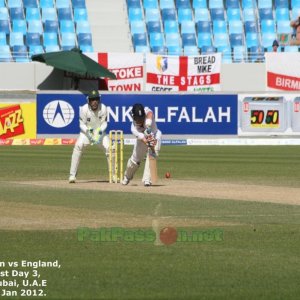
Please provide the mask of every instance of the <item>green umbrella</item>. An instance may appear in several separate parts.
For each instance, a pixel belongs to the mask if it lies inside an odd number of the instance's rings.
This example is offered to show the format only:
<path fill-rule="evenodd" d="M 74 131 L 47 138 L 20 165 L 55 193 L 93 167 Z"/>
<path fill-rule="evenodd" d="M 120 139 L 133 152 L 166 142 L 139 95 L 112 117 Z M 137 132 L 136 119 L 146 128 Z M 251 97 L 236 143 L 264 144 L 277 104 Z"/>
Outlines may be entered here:
<path fill-rule="evenodd" d="M 116 79 L 115 74 L 109 71 L 109 70 L 87 56 L 83 54 L 81 50 L 74 48 L 74 49 L 66 51 L 51 52 L 40 54 L 32 55 L 32 61 L 36 61 L 44 63 L 48 65 L 67 72 L 69 76 L 76 77 L 74 78 L 81 79 L 87 78 L 89 79 L 93 78 L 98 79 L 99 77 L 106 78 Z"/>

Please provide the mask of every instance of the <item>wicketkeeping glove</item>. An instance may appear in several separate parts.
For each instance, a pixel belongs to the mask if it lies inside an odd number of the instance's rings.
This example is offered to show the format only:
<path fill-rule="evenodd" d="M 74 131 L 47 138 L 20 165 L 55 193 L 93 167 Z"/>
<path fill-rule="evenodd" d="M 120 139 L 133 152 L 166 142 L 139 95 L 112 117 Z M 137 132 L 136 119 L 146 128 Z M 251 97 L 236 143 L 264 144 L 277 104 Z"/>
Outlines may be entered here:
<path fill-rule="evenodd" d="M 88 128 L 87 132 L 87 136 L 91 143 L 92 144 L 96 143 L 95 142 L 93 132 L 94 134 L 94 130 L 92 128 Z"/>

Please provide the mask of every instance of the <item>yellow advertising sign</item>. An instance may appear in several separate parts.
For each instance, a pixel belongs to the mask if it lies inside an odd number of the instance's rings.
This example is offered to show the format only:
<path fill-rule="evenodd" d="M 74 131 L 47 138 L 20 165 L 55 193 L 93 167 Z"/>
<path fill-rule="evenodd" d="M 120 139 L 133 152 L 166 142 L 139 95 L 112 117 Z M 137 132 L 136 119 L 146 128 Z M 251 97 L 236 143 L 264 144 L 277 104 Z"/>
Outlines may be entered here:
<path fill-rule="evenodd" d="M 36 103 L 30 103 L 0 103 L 0 139 L 17 138 L 17 139 L 36 138 Z"/>

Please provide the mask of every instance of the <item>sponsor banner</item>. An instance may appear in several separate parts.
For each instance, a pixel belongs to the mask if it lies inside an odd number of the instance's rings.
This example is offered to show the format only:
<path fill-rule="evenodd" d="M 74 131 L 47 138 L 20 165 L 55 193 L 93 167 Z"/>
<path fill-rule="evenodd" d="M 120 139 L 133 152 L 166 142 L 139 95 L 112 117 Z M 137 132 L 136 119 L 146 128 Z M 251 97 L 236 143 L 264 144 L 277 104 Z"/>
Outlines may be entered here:
<path fill-rule="evenodd" d="M 146 91 L 203 91 L 207 92 L 212 91 L 220 91 L 221 53 L 189 57 L 185 56 L 177 57 L 179 56 L 164 56 L 148 53 L 146 57 Z"/>
<path fill-rule="evenodd" d="M 300 97 L 297 97 L 293 94 L 281 94 L 266 95 L 260 95 L 256 94 L 248 95 L 239 95 L 239 122 L 238 135 L 258 135 L 262 136 L 287 135 L 299 135 L 300 131 L 300 114 L 299 110 L 300 106 Z"/>
<path fill-rule="evenodd" d="M 161 143 L 164 145 L 187 145 L 187 140 L 185 139 L 177 139 L 173 140 L 169 139 L 165 139 L 164 141 L 163 139 Z"/>
<path fill-rule="evenodd" d="M 85 94 L 57 94 L 37 93 L 37 134 L 77 134 L 79 131 L 79 107 L 87 103 Z"/>
<path fill-rule="evenodd" d="M 124 53 L 86 53 L 86 55 L 108 69 L 116 75 L 117 80 L 105 79 L 107 83 L 108 89 L 110 91 L 142 91 L 143 89 L 144 76 L 143 57 L 143 53 L 130 53 L 132 54 Z"/>
<path fill-rule="evenodd" d="M 76 143 L 76 139 L 69 139 L 51 138 L 46 138 L 42 139 L 6 139 L 4 140 L 0 139 L 0 146 L 8 146 L 12 145 L 21 146 L 25 145 L 32 146 L 53 145 L 73 145 Z"/>
<path fill-rule="evenodd" d="M 108 111 L 108 130 L 115 129 L 123 130 L 125 134 L 131 134 L 130 128 L 132 119 L 130 115 L 131 108 L 134 103 L 142 103 L 152 109 L 155 114 L 158 127 L 164 134 L 237 134 L 237 95 L 198 95 L 193 94 L 177 95 L 161 95 L 139 94 L 103 94 L 101 98 L 103 103 L 107 105 Z M 38 134 L 70 134 L 79 133 L 79 106 L 86 103 L 85 95 L 71 94 L 39 94 L 37 98 L 38 128 Z"/>
<path fill-rule="evenodd" d="M 28 138 L 36 138 L 36 103 L 23 103 L 19 104 L 13 103 L 0 103 L 0 139 L 19 138 L 17 139 Z"/>
<path fill-rule="evenodd" d="M 267 90 L 271 90 L 294 91 L 300 91 L 300 79 L 299 70 L 300 68 L 299 53 L 265 53 L 266 61 L 267 83 Z"/>

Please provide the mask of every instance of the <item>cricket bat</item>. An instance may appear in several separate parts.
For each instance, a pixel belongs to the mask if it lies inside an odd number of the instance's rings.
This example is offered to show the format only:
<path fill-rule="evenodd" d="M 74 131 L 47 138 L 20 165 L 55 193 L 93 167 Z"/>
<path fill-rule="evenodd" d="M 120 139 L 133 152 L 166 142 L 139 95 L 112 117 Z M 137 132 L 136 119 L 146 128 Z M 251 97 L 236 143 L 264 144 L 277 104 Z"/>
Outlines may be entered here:
<path fill-rule="evenodd" d="M 150 172 L 151 180 L 152 184 L 157 182 L 158 178 L 157 171 L 157 157 L 154 148 L 150 147 L 149 146 L 148 152 L 149 162 Z"/>

